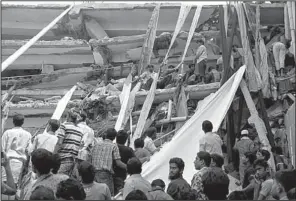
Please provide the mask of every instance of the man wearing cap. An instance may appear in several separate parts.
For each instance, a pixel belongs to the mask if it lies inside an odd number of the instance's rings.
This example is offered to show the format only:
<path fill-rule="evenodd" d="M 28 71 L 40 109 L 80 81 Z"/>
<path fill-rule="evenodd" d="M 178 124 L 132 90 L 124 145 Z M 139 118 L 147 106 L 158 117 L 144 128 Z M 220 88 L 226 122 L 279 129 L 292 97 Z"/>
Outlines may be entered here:
<path fill-rule="evenodd" d="M 240 181 L 243 182 L 244 175 L 245 169 L 248 167 L 242 162 L 244 162 L 243 158 L 245 157 L 245 153 L 249 152 L 253 152 L 255 147 L 254 142 L 249 138 L 249 134 L 248 130 L 242 130 L 241 133 L 241 137 L 239 141 L 237 141 L 233 148 L 234 149 L 235 149 L 238 151 L 240 159 L 239 171 L 240 177 Z"/>

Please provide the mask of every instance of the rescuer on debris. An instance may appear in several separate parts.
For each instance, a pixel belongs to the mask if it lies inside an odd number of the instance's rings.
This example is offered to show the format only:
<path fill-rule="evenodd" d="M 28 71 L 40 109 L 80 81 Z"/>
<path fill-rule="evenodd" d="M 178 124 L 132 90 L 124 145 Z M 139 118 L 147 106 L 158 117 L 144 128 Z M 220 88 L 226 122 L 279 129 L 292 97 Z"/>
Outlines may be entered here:
<path fill-rule="evenodd" d="M 198 46 L 198 48 L 196 52 L 196 55 L 194 61 L 195 66 L 196 64 L 195 72 L 196 74 L 200 74 L 202 78 L 201 78 L 203 83 L 204 82 L 204 78 L 207 65 L 207 50 L 202 39 L 198 39 L 196 42 Z"/>

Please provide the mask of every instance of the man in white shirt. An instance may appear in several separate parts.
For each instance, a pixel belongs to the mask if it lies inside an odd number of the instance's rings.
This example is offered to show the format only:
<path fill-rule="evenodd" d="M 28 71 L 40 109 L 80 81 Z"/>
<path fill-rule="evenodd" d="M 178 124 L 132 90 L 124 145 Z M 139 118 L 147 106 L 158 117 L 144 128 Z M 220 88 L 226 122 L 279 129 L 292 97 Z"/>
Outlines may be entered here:
<path fill-rule="evenodd" d="M 196 42 L 198 46 L 197 53 L 196 51 L 196 56 L 194 62 L 196 65 L 195 74 L 200 74 L 202 77 L 202 82 L 204 82 L 204 78 L 207 65 L 207 50 L 205 46 L 204 45 L 204 41 L 202 39 L 198 39 Z"/>
<path fill-rule="evenodd" d="M 222 150 L 222 146 L 223 142 L 219 135 L 215 134 L 217 133 L 212 132 L 213 126 L 211 122 L 207 120 L 203 122 L 202 127 L 202 128 L 205 133 L 205 135 L 200 139 L 199 144 L 200 151 L 204 151 L 210 153 L 210 154 L 214 154 L 215 153 L 220 155 L 223 156 Z"/>
<path fill-rule="evenodd" d="M 55 147 L 58 140 L 57 136 L 55 136 L 55 133 L 58 129 L 60 125 L 59 121 L 54 119 L 50 119 L 48 122 L 48 125 L 47 130 L 45 133 L 37 135 L 34 140 L 32 144 L 30 145 L 29 152 L 30 153 L 39 148 L 43 148 L 51 152 L 53 152 Z"/>
<path fill-rule="evenodd" d="M 144 136 L 146 136 L 144 140 L 144 149 L 148 150 L 152 156 L 155 152 L 159 151 L 159 148 L 156 148 L 156 147 L 153 140 L 157 139 L 156 138 L 156 133 L 157 131 L 155 127 L 150 127 L 152 128 L 149 128 L 145 131 Z"/>
<path fill-rule="evenodd" d="M 23 163 L 27 158 L 26 152 L 30 143 L 31 138 L 31 134 L 27 131 L 22 128 L 21 126 L 23 125 L 24 121 L 24 116 L 21 114 L 16 114 L 13 118 L 13 123 L 15 127 L 4 132 L 2 136 L 2 151 L 6 153 L 7 157 L 10 158 L 10 164 L 12 168 L 12 173 L 15 183 L 17 183 L 20 175 Z M 2 171 L 2 181 L 6 181 L 6 176 L 5 171 Z"/>
<path fill-rule="evenodd" d="M 85 112 L 81 112 L 80 114 L 81 120 L 78 124 L 78 127 L 81 128 L 83 135 L 82 140 L 83 148 L 80 150 L 82 151 L 86 150 L 88 155 L 89 153 L 90 155 L 90 150 L 93 145 L 94 147 L 94 130 L 87 125 L 86 121 L 87 117 L 87 114 Z M 83 158 L 83 160 L 87 160 L 87 158 Z"/>

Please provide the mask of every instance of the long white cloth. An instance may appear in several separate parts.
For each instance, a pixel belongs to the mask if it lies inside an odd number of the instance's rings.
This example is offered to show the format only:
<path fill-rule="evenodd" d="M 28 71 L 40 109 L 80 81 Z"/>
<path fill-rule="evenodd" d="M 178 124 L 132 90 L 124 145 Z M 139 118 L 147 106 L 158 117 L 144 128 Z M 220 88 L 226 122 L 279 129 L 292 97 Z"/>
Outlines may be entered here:
<path fill-rule="evenodd" d="M 202 122 L 207 119 L 213 123 L 213 130 L 217 131 L 229 108 L 245 71 L 246 67 L 242 66 L 215 94 L 210 96 L 204 103 L 200 105 L 199 109 L 184 125 L 177 133 L 169 143 L 165 144 L 159 152 L 153 155 L 148 163 L 144 164 L 142 174 L 144 178 L 151 182 L 155 179 L 161 179 L 168 185 L 169 160 L 174 157 L 179 157 L 183 159 L 185 163 L 185 169 L 183 175 L 184 179 L 190 183 L 193 176 L 196 171 L 193 163 L 195 159 L 196 155 L 199 150 L 199 139 L 205 134 L 202 130 Z"/>

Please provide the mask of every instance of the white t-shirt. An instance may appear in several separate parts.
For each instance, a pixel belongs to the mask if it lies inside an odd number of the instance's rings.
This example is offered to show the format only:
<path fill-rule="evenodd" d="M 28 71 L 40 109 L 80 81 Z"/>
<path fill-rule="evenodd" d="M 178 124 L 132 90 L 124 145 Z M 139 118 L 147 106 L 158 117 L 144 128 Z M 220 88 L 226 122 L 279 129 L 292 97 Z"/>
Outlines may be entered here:
<path fill-rule="evenodd" d="M 157 149 L 153 141 L 150 137 L 147 136 L 144 140 L 144 148 L 149 151 L 151 155 L 152 155 L 155 150 Z"/>
<path fill-rule="evenodd" d="M 223 156 L 222 147 L 223 142 L 219 135 L 216 135 L 218 134 L 212 132 L 208 132 L 200 139 L 199 143 L 200 147 L 200 151 L 205 151 L 211 154 L 213 154 L 215 153 L 220 155 Z"/>
<path fill-rule="evenodd" d="M 207 50 L 205 46 L 204 45 L 200 45 L 202 46 L 199 46 L 196 53 L 197 59 L 197 63 L 198 63 L 203 60 L 206 59 L 207 59 Z"/>
<path fill-rule="evenodd" d="M 94 142 L 94 130 L 88 126 L 85 122 L 80 122 L 78 125 L 78 127 L 82 129 L 83 136 L 82 138 L 82 142 L 85 147 L 87 147 L 91 144 L 92 146 Z"/>
<path fill-rule="evenodd" d="M 32 144 L 31 144 L 29 149 L 29 153 L 33 152 L 35 149 L 42 148 L 47 150 L 51 152 L 53 152 L 55 147 L 58 140 L 57 136 L 50 134 L 46 132 L 47 133 L 40 134 L 36 136 Z"/>

